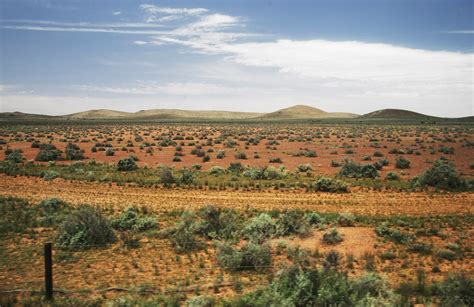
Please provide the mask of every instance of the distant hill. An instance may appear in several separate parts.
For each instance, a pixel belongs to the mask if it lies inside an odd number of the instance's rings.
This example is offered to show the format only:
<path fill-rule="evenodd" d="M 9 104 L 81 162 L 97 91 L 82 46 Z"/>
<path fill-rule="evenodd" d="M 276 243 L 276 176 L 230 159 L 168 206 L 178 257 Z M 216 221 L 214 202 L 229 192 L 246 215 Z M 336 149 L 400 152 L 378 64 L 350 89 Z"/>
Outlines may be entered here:
<path fill-rule="evenodd" d="M 411 111 L 399 109 L 383 109 L 379 110 L 365 114 L 359 117 L 359 119 L 414 119 L 418 119 L 422 120 L 431 119 L 436 119 L 437 117 L 427 115 Z"/>
<path fill-rule="evenodd" d="M 44 115 L 38 114 L 34 114 L 19 112 L 1 112 L 0 114 L 0 118 L 9 118 L 16 119 L 16 118 L 20 119 L 24 118 L 25 119 L 32 119 L 39 118 L 37 119 L 46 118 L 51 118 L 55 116 Z"/>
<path fill-rule="evenodd" d="M 215 119 L 246 119 L 255 118 L 262 115 L 263 113 L 242 112 L 222 111 L 194 111 L 190 110 L 168 109 L 153 109 L 149 110 L 142 110 L 132 114 L 132 118 L 142 118 L 146 119 L 159 118 L 192 118 Z"/>
<path fill-rule="evenodd" d="M 272 120 L 281 119 L 314 119 L 337 118 L 354 118 L 358 116 L 358 115 L 352 113 L 332 112 L 334 113 L 324 111 L 316 108 L 304 105 L 296 105 L 291 107 L 283 109 L 270 113 L 264 115 L 259 118 L 262 119 Z"/>
<path fill-rule="evenodd" d="M 320 109 L 305 105 L 296 105 L 291 107 L 278 110 L 270 113 L 240 112 L 209 110 L 156 109 L 142 110 L 135 112 L 127 112 L 114 110 L 102 109 L 91 110 L 60 116 L 55 116 L 23 113 L 21 112 L 6 112 L 0 113 L 0 118 L 2 121 L 9 120 L 35 119 L 66 120 L 132 120 L 136 119 L 151 120 L 167 119 L 168 120 L 191 119 L 207 120 L 205 119 L 220 120 L 249 120 L 270 121 L 287 120 L 310 119 L 336 119 L 360 121 L 389 120 L 451 121 L 470 122 L 474 122 L 474 117 L 470 116 L 461 118 L 443 118 L 431 116 L 411 111 L 399 109 L 384 109 L 368 113 L 361 116 L 352 113 L 338 112 L 327 112 Z"/>
<path fill-rule="evenodd" d="M 96 110 L 91 110 L 62 116 L 67 118 L 74 119 L 105 119 L 120 118 L 124 118 L 132 116 L 133 113 L 111 110 L 103 109 L 100 109 Z"/>

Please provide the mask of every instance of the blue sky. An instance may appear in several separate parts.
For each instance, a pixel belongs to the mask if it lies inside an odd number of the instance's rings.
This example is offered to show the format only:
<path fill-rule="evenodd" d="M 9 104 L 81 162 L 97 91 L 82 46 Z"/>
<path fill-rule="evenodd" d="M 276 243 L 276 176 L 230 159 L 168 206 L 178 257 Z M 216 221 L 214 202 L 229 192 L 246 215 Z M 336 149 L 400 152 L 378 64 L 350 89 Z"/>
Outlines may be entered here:
<path fill-rule="evenodd" d="M 0 111 L 20 111 L 32 113 L 63 114 L 92 109 L 106 108 L 128 111 L 156 108 L 209 109 L 267 112 L 297 104 L 306 104 L 328 111 L 347 111 L 361 114 L 384 108 L 402 108 L 434 115 L 451 117 L 473 115 L 474 95 L 474 2 L 453 0 L 333 1 L 222 1 L 144 1 L 2 0 L 0 32 L 1 45 L 0 90 Z"/>

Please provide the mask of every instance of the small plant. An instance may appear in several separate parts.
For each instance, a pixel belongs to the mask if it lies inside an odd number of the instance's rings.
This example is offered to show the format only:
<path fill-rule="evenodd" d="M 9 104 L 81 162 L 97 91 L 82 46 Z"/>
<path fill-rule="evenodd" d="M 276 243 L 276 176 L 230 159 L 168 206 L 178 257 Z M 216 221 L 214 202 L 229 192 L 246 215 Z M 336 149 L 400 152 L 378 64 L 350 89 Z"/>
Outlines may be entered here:
<path fill-rule="evenodd" d="M 345 182 L 327 177 L 322 177 L 317 180 L 315 184 L 315 188 L 317 191 L 328 192 L 337 193 L 341 193 L 348 192 L 348 186 Z"/>
<path fill-rule="evenodd" d="M 355 221 L 356 219 L 354 215 L 350 213 L 346 212 L 342 213 L 341 213 L 338 219 L 338 224 L 342 227 L 352 227 L 355 225 Z"/>
<path fill-rule="evenodd" d="M 105 155 L 108 156 L 114 156 L 115 154 L 115 152 L 113 148 L 107 148 L 105 152 Z"/>
<path fill-rule="evenodd" d="M 339 243 L 343 241 L 343 239 L 341 235 L 339 233 L 336 228 L 332 228 L 331 230 L 323 234 L 323 235 L 322 239 L 323 243 L 330 245 L 334 245 Z"/>
<path fill-rule="evenodd" d="M 6 154 L 5 160 L 13 163 L 20 163 L 24 161 L 25 159 L 21 151 L 19 150 L 13 150 L 12 152 L 7 155 Z"/>
<path fill-rule="evenodd" d="M 41 144 L 40 146 L 40 150 L 35 159 L 37 161 L 45 161 L 45 162 L 49 161 L 53 161 L 60 160 L 62 152 L 56 148 L 57 147 L 51 144 Z"/>
<path fill-rule="evenodd" d="M 385 179 L 388 180 L 392 181 L 393 180 L 399 180 L 400 178 L 400 176 L 395 172 L 390 172 L 386 175 Z"/>
<path fill-rule="evenodd" d="M 222 268 L 233 271 L 254 269 L 255 270 L 263 270 L 271 264 L 271 250 L 268 244 L 259 245 L 251 243 L 246 244 L 240 249 L 234 248 L 227 244 L 217 243 L 217 261 Z"/>
<path fill-rule="evenodd" d="M 59 247 L 67 249 L 86 249 L 94 247 L 106 245 L 115 242 L 115 235 L 107 220 L 98 210 L 88 206 L 83 206 L 70 214 L 60 226 L 58 231 L 57 244 Z"/>
<path fill-rule="evenodd" d="M 65 153 L 67 161 L 68 160 L 81 160 L 85 158 L 84 155 L 84 150 L 80 149 L 76 144 L 70 143 L 66 146 Z"/>
<path fill-rule="evenodd" d="M 421 186 L 430 186 L 439 188 L 444 189 L 457 189 L 466 187 L 466 182 L 459 176 L 455 167 L 453 163 L 449 161 L 440 159 L 434 162 L 433 166 L 428 170 L 416 178 L 415 181 L 416 185 Z"/>
<path fill-rule="evenodd" d="M 129 207 L 118 217 L 112 220 L 111 224 L 113 228 L 124 231 L 131 230 L 138 232 L 157 228 L 158 224 L 155 219 L 148 217 L 140 215 L 138 209 L 135 207 Z"/>
<path fill-rule="evenodd" d="M 410 166 L 411 162 L 407 159 L 403 157 L 398 157 L 396 160 L 395 167 L 398 169 L 406 169 L 410 168 Z"/>
<path fill-rule="evenodd" d="M 247 159 L 247 157 L 246 153 L 241 151 L 237 151 L 234 156 L 235 156 L 236 159 L 243 159 L 243 160 Z"/>
<path fill-rule="evenodd" d="M 137 169 L 138 167 L 133 157 L 126 157 L 128 158 L 123 158 L 118 161 L 117 166 L 117 170 L 120 171 L 132 171 Z"/>

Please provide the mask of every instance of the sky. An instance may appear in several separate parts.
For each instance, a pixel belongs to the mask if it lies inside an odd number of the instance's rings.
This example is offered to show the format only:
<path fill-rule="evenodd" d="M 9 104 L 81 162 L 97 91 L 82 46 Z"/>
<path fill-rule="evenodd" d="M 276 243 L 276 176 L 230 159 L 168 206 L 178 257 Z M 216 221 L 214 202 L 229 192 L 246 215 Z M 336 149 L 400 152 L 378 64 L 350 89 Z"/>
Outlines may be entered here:
<path fill-rule="evenodd" d="M 128 0 L 0 0 L 0 110 L 59 115 L 94 109 L 111 109 L 133 112 L 145 109 L 164 108 L 268 112 L 298 104 L 308 105 L 331 112 L 349 112 L 360 114 L 386 108 L 406 109 L 431 115 L 446 117 L 472 116 L 474 107 L 474 1 L 470 0 L 280 0 L 229 0 L 161 1 Z"/>

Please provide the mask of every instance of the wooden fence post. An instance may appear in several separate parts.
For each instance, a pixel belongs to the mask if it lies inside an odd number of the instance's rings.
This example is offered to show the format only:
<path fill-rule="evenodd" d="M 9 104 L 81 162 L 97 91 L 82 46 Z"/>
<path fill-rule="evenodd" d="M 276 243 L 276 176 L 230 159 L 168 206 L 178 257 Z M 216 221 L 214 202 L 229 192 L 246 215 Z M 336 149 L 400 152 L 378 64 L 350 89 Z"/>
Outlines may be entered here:
<path fill-rule="evenodd" d="M 53 300 L 53 280 L 52 259 L 52 243 L 45 243 L 44 246 L 44 254 L 45 276 L 45 291 L 46 299 L 49 300 Z"/>

